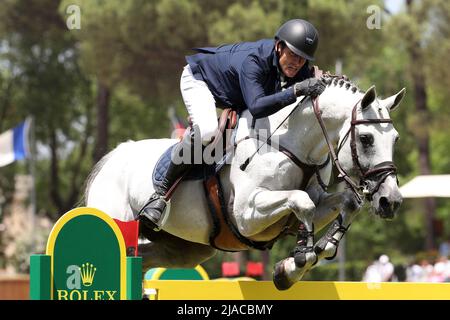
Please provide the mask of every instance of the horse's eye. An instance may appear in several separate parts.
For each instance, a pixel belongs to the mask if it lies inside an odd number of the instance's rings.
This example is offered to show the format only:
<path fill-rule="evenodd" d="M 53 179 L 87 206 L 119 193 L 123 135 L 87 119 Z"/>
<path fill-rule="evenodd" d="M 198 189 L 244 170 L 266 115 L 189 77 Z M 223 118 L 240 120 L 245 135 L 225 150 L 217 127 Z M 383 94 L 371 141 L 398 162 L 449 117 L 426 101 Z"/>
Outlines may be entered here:
<path fill-rule="evenodd" d="M 400 140 L 400 136 L 396 136 L 395 139 L 394 143 L 396 143 Z"/>
<path fill-rule="evenodd" d="M 359 137 L 359 138 L 361 142 L 364 147 L 368 147 L 372 145 L 373 145 L 374 139 L 372 135 L 368 134 L 361 134 Z"/>

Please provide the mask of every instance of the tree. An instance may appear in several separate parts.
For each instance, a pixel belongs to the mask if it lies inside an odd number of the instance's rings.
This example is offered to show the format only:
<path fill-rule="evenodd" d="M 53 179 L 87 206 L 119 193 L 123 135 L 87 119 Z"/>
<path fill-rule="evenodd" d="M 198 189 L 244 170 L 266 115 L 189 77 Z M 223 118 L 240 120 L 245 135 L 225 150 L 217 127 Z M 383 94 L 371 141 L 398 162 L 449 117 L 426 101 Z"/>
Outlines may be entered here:
<path fill-rule="evenodd" d="M 395 17 L 392 22 L 395 27 L 398 39 L 406 53 L 406 66 L 411 87 L 415 112 L 407 118 L 407 129 L 415 141 L 417 154 L 414 159 L 418 165 L 414 167 L 419 174 L 425 175 L 434 173 L 431 148 L 433 137 L 440 136 L 439 129 L 445 128 L 444 123 L 448 123 L 449 112 L 445 108 L 439 107 L 439 101 L 449 94 L 445 86 L 449 70 L 440 64 L 449 62 L 443 57 L 448 56 L 450 44 L 448 40 L 449 28 L 450 7 L 446 1 L 437 1 L 433 0 L 417 2 L 407 0 L 406 5 L 407 11 Z M 435 249 L 436 234 L 433 226 L 435 222 L 436 202 L 434 198 L 425 198 L 424 203 L 425 218 L 427 231 L 426 242 L 426 249 Z"/>
<path fill-rule="evenodd" d="M 36 124 L 36 138 L 42 152 L 39 156 L 38 171 L 38 196 L 39 208 L 47 211 L 49 215 L 56 217 L 73 207 L 78 199 L 88 165 L 86 157 L 90 135 L 92 128 L 90 106 L 89 102 L 91 98 L 90 83 L 82 74 L 77 62 L 78 54 L 72 37 L 58 11 L 58 3 L 51 0 L 34 4 L 21 0 L 11 0 L 1 3 L 0 31 L 5 49 L 2 53 L 3 73 L 7 73 L 10 93 L 2 97 L 8 102 L 3 105 L 4 127 L 11 127 L 30 115 L 34 116 Z"/>

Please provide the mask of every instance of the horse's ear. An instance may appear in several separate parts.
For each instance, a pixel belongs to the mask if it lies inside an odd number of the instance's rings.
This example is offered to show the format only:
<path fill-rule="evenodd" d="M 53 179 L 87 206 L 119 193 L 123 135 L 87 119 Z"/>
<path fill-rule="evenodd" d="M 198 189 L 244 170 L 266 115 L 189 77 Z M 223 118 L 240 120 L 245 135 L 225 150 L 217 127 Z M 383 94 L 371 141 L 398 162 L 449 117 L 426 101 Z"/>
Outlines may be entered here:
<path fill-rule="evenodd" d="M 398 93 L 394 95 L 383 100 L 382 99 L 383 103 L 388 110 L 391 111 L 395 110 L 398 105 L 399 105 L 405 94 L 406 90 L 405 88 L 402 88 Z"/>
<path fill-rule="evenodd" d="M 361 101 L 361 104 L 362 110 L 366 109 L 376 98 L 376 90 L 374 85 L 367 90 L 363 97 Z"/>

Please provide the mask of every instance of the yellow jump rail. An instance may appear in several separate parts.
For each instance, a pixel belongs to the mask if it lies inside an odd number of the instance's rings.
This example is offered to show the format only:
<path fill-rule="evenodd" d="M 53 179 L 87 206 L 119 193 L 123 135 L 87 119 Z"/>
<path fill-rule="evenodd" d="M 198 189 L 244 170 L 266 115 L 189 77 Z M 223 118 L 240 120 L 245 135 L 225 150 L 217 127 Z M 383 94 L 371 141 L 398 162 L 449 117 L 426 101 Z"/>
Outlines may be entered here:
<path fill-rule="evenodd" d="M 414 283 L 386 282 L 382 283 L 306 281 L 297 283 L 287 291 L 280 291 L 276 289 L 271 281 L 221 281 L 207 280 L 203 281 L 179 280 L 145 280 L 144 289 L 150 300 L 450 300 L 450 283 Z"/>

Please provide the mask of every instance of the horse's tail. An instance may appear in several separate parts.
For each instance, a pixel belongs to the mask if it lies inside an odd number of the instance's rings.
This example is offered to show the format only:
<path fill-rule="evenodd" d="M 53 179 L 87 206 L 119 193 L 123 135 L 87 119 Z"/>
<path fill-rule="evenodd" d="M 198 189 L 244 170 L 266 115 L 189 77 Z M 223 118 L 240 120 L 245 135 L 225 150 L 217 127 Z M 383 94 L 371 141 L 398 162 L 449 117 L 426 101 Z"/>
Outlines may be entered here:
<path fill-rule="evenodd" d="M 90 188 L 92 184 L 92 183 L 102 168 L 111 157 L 116 149 L 111 151 L 101 158 L 94 166 L 87 178 L 84 185 L 84 192 L 81 199 L 79 201 L 76 206 L 78 207 L 81 206 L 85 206 L 87 203 L 87 199 Z"/>

